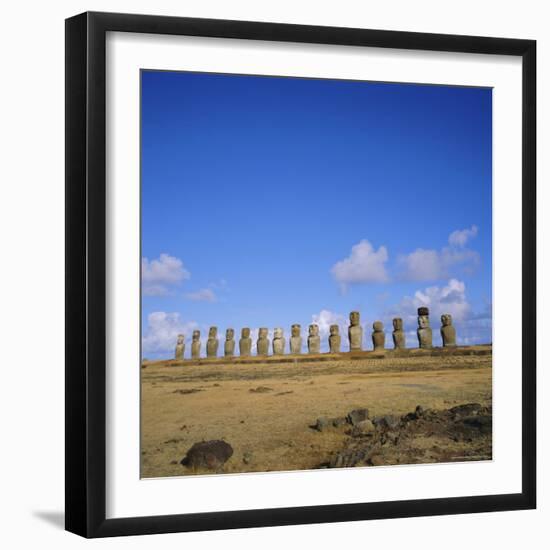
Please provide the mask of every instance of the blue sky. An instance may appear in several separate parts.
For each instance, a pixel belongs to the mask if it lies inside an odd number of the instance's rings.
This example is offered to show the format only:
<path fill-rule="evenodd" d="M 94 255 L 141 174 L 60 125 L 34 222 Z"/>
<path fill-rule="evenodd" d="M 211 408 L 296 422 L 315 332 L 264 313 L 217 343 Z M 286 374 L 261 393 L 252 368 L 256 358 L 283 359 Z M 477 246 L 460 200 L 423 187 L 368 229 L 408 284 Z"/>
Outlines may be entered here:
<path fill-rule="evenodd" d="M 227 327 L 283 327 L 288 339 L 291 323 L 301 323 L 305 337 L 308 323 L 318 322 L 324 342 L 329 323 L 336 322 L 345 330 L 349 310 L 361 310 L 366 349 L 371 347 L 370 334 L 374 320 L 384 320 L 388 344 L 391 348 L 391 317 L 402 316 L 411 346 L 415 344 L 416 306 L 429 305 L 435 344 L 439 344 L 439 314 L 452 313 L 461 343 L 491 342 L 492 188 L 492 90 L 477 88 L 177 72 L 142 71 L 142 341 L 144 357 L 163 357 L 172 355 L 177 333 L 184 332 L 188 341 L 195 327 L 206 337 L 208 326 L 218 325 L 221 339 Z"/>

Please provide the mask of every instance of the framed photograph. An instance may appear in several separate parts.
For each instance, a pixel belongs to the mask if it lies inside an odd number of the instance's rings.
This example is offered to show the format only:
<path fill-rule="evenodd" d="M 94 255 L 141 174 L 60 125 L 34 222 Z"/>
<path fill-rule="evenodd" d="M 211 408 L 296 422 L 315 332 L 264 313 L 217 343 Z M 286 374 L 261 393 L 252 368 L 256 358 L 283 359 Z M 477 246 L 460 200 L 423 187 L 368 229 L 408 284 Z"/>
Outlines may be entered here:
<path fill-rule="evenodd" d="M 536 236 L 535 228 L 536 44 L 530 40 L 87 12 L 66 20 L 66 529 L 85 537 L 99 537 L 525 509 L 535 508 Z"/>

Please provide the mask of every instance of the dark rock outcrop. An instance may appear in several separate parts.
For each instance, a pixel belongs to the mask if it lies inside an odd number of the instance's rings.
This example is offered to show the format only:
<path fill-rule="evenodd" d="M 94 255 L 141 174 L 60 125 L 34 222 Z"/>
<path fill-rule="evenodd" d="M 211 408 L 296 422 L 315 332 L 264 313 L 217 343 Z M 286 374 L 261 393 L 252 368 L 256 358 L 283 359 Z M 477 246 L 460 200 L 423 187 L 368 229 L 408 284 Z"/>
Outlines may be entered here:
<path fill-rule="evenodd" d="M 220 440 L 211 440 L 196 443 L 191 447 L 184 458 L 179 462 L 183 465 L 193 469 L 202 469 L 217 470 L 222 467 L 233 454 L 233 448 L 227 442 Z"/>

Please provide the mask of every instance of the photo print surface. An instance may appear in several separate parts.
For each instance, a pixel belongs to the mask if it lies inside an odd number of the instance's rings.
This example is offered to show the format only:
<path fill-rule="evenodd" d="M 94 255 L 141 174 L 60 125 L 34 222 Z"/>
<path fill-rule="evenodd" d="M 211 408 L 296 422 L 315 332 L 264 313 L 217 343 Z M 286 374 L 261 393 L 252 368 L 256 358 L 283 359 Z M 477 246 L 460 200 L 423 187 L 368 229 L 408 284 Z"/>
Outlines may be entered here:
<path fill-rule="evenodd" d="M 492 459 L 492 89 L 486 88 L 284 77 L 142 70 L 141 75 L 141 478 L 478 461 Z"/>

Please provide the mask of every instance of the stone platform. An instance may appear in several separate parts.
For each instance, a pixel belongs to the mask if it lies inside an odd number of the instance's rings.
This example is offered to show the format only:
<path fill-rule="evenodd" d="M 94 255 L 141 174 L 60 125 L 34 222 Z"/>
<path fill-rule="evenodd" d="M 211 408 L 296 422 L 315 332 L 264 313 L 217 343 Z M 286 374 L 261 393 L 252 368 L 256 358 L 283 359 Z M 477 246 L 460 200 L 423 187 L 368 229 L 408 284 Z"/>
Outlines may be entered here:
<path fill-rule="evenodd" d="M 355 361 L 353 360 L 376 359 L 429 357 L 468 356 L 483 356 L 492 354 L 492 344 L 485 345 L 448 347 L 434 347 L 430 349 L 415 348 L 394 350 L 388 349 L 381 351 L 366 350 L 337 353 L 326 353 L 312 354 L 308 353 L 298 354 L 259 356 L 255 355 L 249 356 L 220 357 L 195 359 L 143 361 L 142 368 L 150 366 L 170 366 L 179 367 L 205 365 L 243 365 L 290 364 L 320 362 L 340 360 Z"/>

